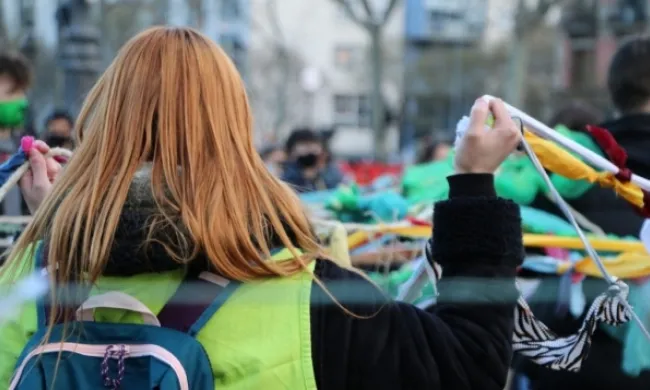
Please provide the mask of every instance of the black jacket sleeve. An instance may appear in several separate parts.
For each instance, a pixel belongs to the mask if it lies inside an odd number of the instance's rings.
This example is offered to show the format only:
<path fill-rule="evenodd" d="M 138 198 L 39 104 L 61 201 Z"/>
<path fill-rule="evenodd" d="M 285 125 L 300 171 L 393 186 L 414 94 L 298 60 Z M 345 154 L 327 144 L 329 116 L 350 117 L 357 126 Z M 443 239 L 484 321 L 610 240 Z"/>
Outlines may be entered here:
<path fill-rule="evenodd" d="M 312 292 L 311 322 L 312 326 L 312 356 L 319 390 L 339 389 L 391 389 L 500 390 L 504 388 L 512 352 L 511 342 L 516 291 L 514 280 L 516 268 L 524 258 L 519 210 L 515 203 L 495 197 L 491 175 L 460 175 L 450 177 L 450 200 L 436 204 L 432 252 L 436 261 L 443 267 L 443 278 L 439 284 L 440 293 L 437 305 L 423 310 L 408 304 L 391 301 L 374 285 L 358 274 L 340 268 L 331 262 L 319 261 L 315 273 L 327 288 L 327 293 L 315 282 Z M 330 296 L 334 297 L 346 310 L 335 304 Z"/>

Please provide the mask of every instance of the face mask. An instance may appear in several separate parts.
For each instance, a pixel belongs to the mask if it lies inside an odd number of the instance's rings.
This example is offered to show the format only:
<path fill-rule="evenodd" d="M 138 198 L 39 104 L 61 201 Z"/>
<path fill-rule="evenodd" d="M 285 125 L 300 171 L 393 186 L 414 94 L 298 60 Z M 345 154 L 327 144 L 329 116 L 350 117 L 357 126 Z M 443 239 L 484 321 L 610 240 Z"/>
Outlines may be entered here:
<path fill-rule="evenodd" d="M 24 125 L 28 106 L 28 102 L 25 98 L 0 102 L 0 128 L 19 128 Z"/>
<path fill-rule="evenodd" d="M 310 168 L 314 167 L 318 163 L 319 155 L 315 153 L 310 153 L 303 155 L 297 156 L 296 161 L 296 163 L 300 166 L 304 168 Z"/>
<path fill-rule="evenodd" d="M 49 147 L 63 147 L 67 144 L 68 144 L 72 143 L 72 139 L 69 137 L 53 134 L 51 134 L 46 137 L 45 141 Z"/>

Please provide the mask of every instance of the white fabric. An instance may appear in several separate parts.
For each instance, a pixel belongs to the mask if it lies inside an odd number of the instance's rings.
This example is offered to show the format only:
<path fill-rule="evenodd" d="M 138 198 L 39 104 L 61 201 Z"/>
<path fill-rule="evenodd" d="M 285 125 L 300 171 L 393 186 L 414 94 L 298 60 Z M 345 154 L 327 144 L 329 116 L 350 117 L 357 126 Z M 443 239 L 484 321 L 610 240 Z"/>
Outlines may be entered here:
<path fill-rule="evenodd" d="M 76 320 L 81 321 L 94 321 L 94 309 L 101 308 L 121 309 L 141 314 L 145 324 L 152 325 L 160 327 L 161 325 L 158 319 L 147 306 L 135 298 L 125 293 L 114 291 L 93 296 L 87 299 L 76 312 Z"/>

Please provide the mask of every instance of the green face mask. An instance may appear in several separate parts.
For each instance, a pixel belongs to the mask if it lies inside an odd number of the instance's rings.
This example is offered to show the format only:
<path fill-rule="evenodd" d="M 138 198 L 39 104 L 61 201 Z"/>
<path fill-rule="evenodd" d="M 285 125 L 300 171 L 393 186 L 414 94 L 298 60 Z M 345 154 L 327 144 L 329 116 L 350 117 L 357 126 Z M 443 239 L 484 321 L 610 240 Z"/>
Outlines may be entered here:
<path fill-rule="evenodd" d="M 28 105 L 28 100 L 23 98 L 14 100 L 0 102 L 0 128 L 18 128 L 23 126 L 25 122 Z"/>

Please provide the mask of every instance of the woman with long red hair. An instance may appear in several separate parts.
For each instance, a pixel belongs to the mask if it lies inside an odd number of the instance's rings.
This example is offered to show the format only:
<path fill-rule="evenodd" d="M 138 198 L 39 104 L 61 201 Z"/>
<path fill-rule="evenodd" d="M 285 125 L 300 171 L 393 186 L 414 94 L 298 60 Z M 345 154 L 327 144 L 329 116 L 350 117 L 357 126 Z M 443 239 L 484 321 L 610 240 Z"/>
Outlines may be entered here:
<path fill-rule="evenodd" d="M 450 199 L 436 206 L 432 253 L 445 272 L 438 305 L 423 309 L 390 300 L 360 273 L 338 267 L 319 244 L 296 194 L 267 170 L 254 146 L 251 112 L 243 82 L 227 54 L 207 37 L 189 28 L 160 27 L 147 30 L 128 42 L 88 95 L 76 123 L 77 149 L 63 170 L 46 157 L 48 147 L 39 141 L 28 153 L 32 167 L 20 185 L 35 215 L 13 248 L 0 274 L 0 284 L 8 285 L 39 269 L 49 273 L 50 291 L 48 299 L 24 307 L 17 320 L 0 326 L 0 387 L 24 389 L 114 388 L 129 389 L 440 389 L 504 389 L 511 352 L 514 300 L 503 300 L 503 293 L 516 294 L 514 275 L 523 254 L 518 206 L 495 196 L 491 174 L 518 143 L 520 134 L 501 103 L 477 102 L 472 112 L 472 127 L 456 154 L 457 174 L 450 177 Z M 501 281 L 498 288 L 465 291 L 452 282 L 469 278 Z M 496 118 L 496 127 L 487 133 L 483 127 L 490 110 Z M 472 303 L 464 302 L 468 292 L 477 295 Z"/>

